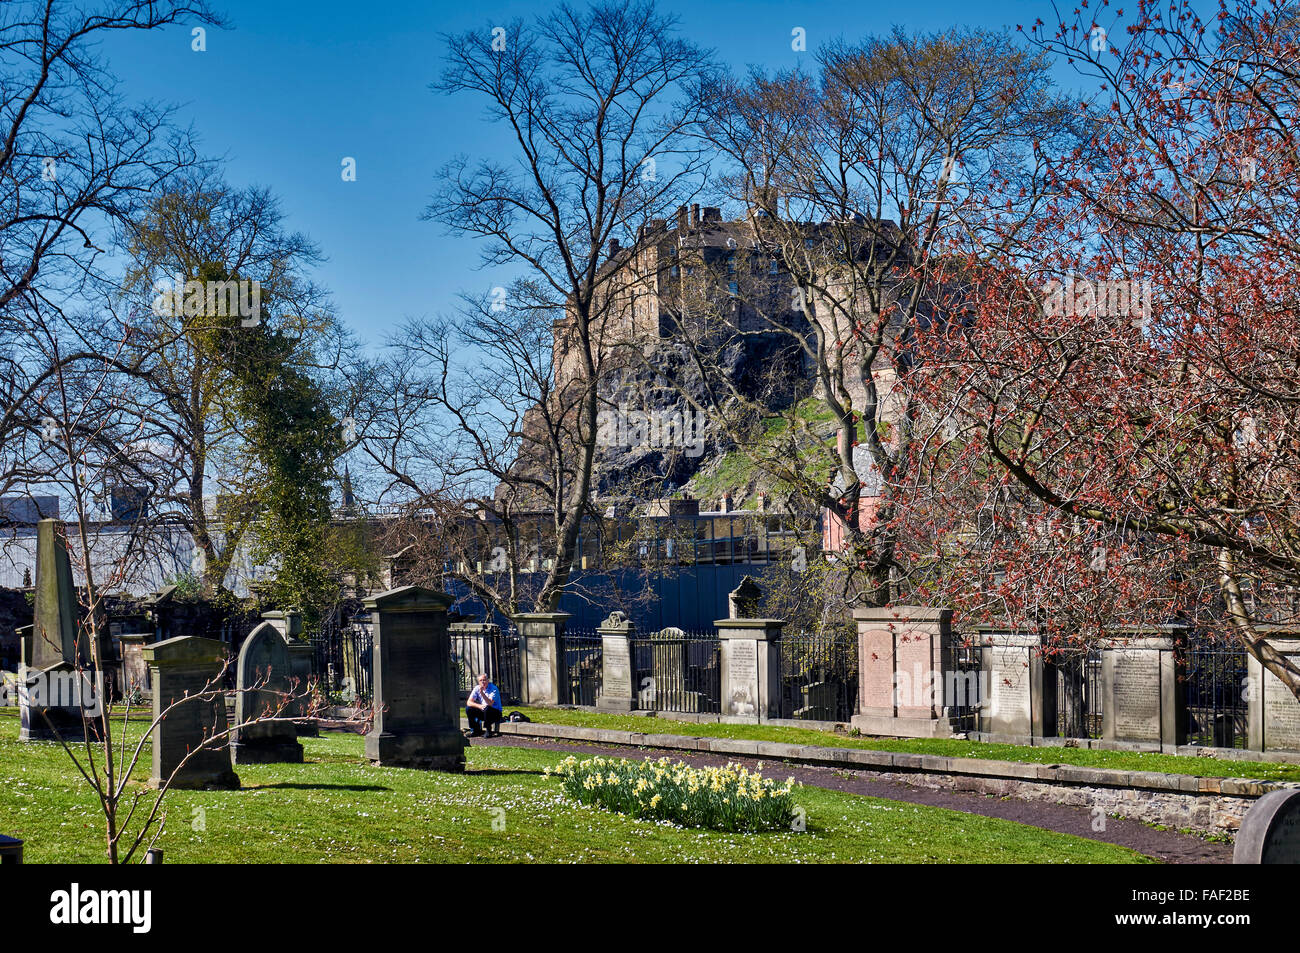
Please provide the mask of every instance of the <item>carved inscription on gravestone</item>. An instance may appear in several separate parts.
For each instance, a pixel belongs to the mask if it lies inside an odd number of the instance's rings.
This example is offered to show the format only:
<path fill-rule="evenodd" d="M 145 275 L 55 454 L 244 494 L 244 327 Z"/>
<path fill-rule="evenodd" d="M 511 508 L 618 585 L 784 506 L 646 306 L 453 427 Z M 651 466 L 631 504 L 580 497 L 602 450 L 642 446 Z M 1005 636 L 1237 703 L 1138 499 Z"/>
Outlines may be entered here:
<path fill-rule="evenodd" d="M 1275 675 L 1265 671 L 1263 709 L 1265 746 L 1269 749 L 1300 750 L 1300 703 Z M 1297 656 L 1289 656 L 1294 662 Z"/>
<path fill-rule="evenodd" d="M 528 679 L 529 697 L 534 698 L 546 698 L 553 690 L 551 669 L 553 662 L 553 641 L 545 638 L 528 639 Z"/>
<path fill-rule="evenodd" d="M 603 679 L 602 692 L 612 697 L 626 698 L 632 696 L 632 669 L 628 639 L 619 637 L 611 638 L 603 639 Z"/>
<path fill-rule="evenodd" d="M 1133 651 L 1120 649 L 1114 652 L 1112 704 L 1116 738 L 1158 739 L 1160 735 L 1160 654 L 1153 651 Z"/>
<path fill-rule="evenodd" d="M 992 714 L 1004 731 L 1017 727 L 1027 733 L 1029 729 L 1030 711 L 1030 673 L 1027 663 L 1030 653 L 1020 646 L 1010 647 L 993 646 L 991 650 L 991 676 Z"/>

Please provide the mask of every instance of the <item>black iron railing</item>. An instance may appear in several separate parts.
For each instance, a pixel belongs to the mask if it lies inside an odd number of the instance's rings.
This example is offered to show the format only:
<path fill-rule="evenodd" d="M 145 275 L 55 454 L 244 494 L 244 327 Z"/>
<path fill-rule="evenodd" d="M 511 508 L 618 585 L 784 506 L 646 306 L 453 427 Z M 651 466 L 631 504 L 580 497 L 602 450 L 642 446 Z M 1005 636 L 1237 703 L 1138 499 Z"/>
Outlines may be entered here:
<path fill-rule="evenodd" d="M 1247 655 L 1241 648 L 1227 642 L 1196 639 L 1190 642 L 1186 650 L 1185 688 L 1188 713 L 1188 744 L 1229 748 L 1245 748 L 1247 743 Z"/>
<path fill-rule="evenodd" d="M 856 713 L 858 693 L 858 645 L 855 633 L 785 632 L 779 643 L 780 664 L 781 718 L 846 722 Z"/>
<path fill-rule="evenodd" d="M 323 692 L 333 703 L 364 706 L 373 701 L 373 641 L 369 613 L 350 614 L 350 606 L 336 607 L 325 613 L 318 630 L 309 634 L 309 641 L 313 648 L 313 674 Z"/>
<path fill-rule="evenodd" d="M 706 713 L 721 713 L 721 673 L 720 642 L 715 632 L 695 631 L 667 628 L 656 633 L 634 637 L 631 642 L 638 709 L 645 710 Z"/>
<path fill-rule="evenodd" d="M 573 628 L 566 630 L 564 636 L 565 671 L 567 680 L 567 702 L 574 705 L 594 706 L 601 687 L 602 677 L 602 638 L 594 630 Z"/>
<path fill-rule="evenodd" d="M 982 670 L 985 647 L 979 643 L 977 637 L 956 636 L 950 645 L 949 662 L 950 670 L 945 673 L 944 697 L 955 731 L 965 732 L 979 731 L 979 718 L 981 705 L 986 701 L 984 694 L 986 690 Z"/>

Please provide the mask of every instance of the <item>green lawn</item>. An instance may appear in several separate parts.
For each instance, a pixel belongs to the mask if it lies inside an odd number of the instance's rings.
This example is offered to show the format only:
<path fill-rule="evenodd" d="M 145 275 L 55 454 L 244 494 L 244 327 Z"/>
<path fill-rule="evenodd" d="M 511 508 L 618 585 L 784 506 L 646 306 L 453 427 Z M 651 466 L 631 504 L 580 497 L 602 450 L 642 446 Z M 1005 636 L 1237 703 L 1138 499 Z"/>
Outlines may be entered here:
<path fill-rule="evenodd" d="M 573 709 L 533 708 L 508 708 L 524 712 L 535 722 L 638 732 L 765 741 L 794 744 L 926 754 L 956 758 L 973 758 L 1044 764 L 1060 764 L 1212 777 L 1225 777 L 1282 781 L 1300 781 L 1300 764 L 1242 761 L 1148 753 L 1077 748 L 1016 746 L 951 739 L 891 739 L 854 736 L 820 730 L 767 725 L 729 724 L 603 714 Z"/>
<path fill-rule="evenodd" d="M 331 734 L 306 740 L 307 764 L 239 767 L 243 790 L 170 793 L 168 828 L 161 841 L 168 863 L 383 862 L 762 862 L 1129 863 L 1147 860 L 1132 851 L 1005 821 L 810 788 L 799 790 L 798 804 L 806 811 L 807 833 L 730 834 L 677 828 L 574 805 L 563 798 L 558 781 L 540 774 L 563 754 L 510 747 L 474 747 L 469 750 L 470 771 L 462 775 L 374 767 L 362 761 L 362 739 L 356 735 Z M 17 743 L 17 719 L 0 715 L 0 832 L 24 838 L 27 862 L 98 862 L 103 858 L 102 825 L 95 799 L 76 777 L 65 753 L 55 743 Z"/>

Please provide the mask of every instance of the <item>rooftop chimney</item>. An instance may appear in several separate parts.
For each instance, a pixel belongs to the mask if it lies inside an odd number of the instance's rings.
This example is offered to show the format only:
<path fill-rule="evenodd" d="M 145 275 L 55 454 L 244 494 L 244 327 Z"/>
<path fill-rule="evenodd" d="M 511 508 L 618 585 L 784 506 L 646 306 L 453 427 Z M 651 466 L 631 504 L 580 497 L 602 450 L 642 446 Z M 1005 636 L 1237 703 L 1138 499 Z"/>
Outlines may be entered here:
<path fill-rule="evenodd" d="M 611 239 L 608 244 L 608 254 L 611 259 L 615 257 L 619 252 L 621 247 L 619 239 Z"/>
<path fill-rule="evenodd" d="M 720 504 L 720 513 L 731 513 L 733 500 L 731 493 L 727 492 L 723 497 Z"/>
<path fill-rule="evenodd" d="M 691 223 L 693 227 L 698 227 L 700 223 L 700 204 L 692 204 L 691 209 Z"/>
<path fill-rule="evenodd" d="M 702 211 L 702 222 L 706 223 L 713 222 L 722 222 L 721 207 L 704 207 Z"/>
<path fill-rule="evenodd" d="M 677 228 L 681 232 L 685 232 L 689 226 L 689 211 L 688 206 L 682 205 L 677 208 L 676 215 Z"/>

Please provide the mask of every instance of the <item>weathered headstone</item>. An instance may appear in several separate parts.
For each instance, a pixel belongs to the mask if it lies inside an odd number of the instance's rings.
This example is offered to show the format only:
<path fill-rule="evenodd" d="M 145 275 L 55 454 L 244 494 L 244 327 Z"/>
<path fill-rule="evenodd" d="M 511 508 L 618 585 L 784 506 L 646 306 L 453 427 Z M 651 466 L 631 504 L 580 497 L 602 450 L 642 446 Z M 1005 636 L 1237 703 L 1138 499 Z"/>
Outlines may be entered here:
<path fill-rule="evenodd" d="M 174 775 L 170 786 L 180 788 L 237 788 L 241 782 L 232 769 L 228 740 L 220 736 L 228 727 L 224 694 L 217 690 L 225 652 L 224 643 L 204 638 L 180 636 L 147 646 L 142 654 L 150 666 L 153 685 L 153 716 L 156 722 L 169 706 L 178 703 L 153 728 L 151 785 L 158 786 Z M 197 697 L 206 691 L 209 697 Z"/>
<path fill-rule="evenodd" d="M 915 606 L 897 606 L 889 608 L 859 607 L 852 612 L 858 626 L 859 664 L 859 708 L 851 723 L 865 734 L 895 735 L 907 737 L 951 737 L 958 732 L 953 710 L 955 700 L 948 697 L 944 673 L 955 670 L 950 629 L 952 610 Z"/>
<path fill-rule="evenodd" d="M 374 728 L 366 737 L 366 757 L 376 764 L 460 772 L 464 770 L 466 740 L 460 729 L 459 689 L 451 667 L 447 612 L 452 600 L 446 594 L 408 585 L 365 600 L 373 619 Z"/>
<path fill-rule="evenodd" d="M 1247 812 L 1235 839 L 1233 858 L 1234 864 L 1300 864 L 1300 789 L 1275 790 L 1261 797 Z"/>
<path fill-rule="evenodd" d="M 246 725 L 242 723 L 262 717 L 281 719 L 291 718 L 301 712 L 300 705 L 288 697 L 306 688 L 294 684 L 288 643 L 280 627 L 267 620 L 252 631 L 241 646 L 237 666 L 235 717 L 237 727 L 231 734 L 231 753 L 234 764 L 284 762 L 300 763 L 303 759 L 303 747 L 297 740 L 297 729 L 290 720 L 270 720 Z"/>
<path fill-rule="evenodd" d="M 17 865 L 23 863 L 23 840 L 0 834 L 0 864 L 6 865 L 11 864 Z"/>
<path fill-rule="evenodd" d="M 20 695 L 20 741 L 55 739 L 74 740 L 84 738 L 83 705 L 90 711 L 98 712 L 89 640 L 79 624 L 80 614 L 63 527 L 54 519 L 38 521 L 34 622 L 30 637 L 24 639 L 25 666 Z"/>
<path fill-rule="evenodd" d="M 1275 674 L 1268 671 L 1253 656 L 1247 658 L 1248 744 L 1253 751 L 1300 751 L 1300 702 Z M 1270 646 L 1296 664 L 1300 664 L 1300 638 L 1293 633 L 1282 633 L 1267 638 Z"/>
<path fill-rule="evenodd" d="M 602 681 L 600 693 L 596 700 L 597 710 L 625 712 L 637 709 L 638 686 L 635 677 L 635 663 L 632 640 L 635 633 L 635 625 L 622 611 L 613 611 L 597 630 L 602 639 Z"/>
<path fill-rule="evenodd" d="M 1044 732 L 1044 669 L 1041 654 L 1042 636 L 1035 633 L 984 631 L 978 637 L 984 647 L 981 658 L 983 674 L 987 688 L 987 697 L 981 699 L 979 730 L 992 737 L 984 739 L 994 741 L 1003 739 L 1010 743 L 1022 743 L 1030 737 L 1042 737 Z"/>
<path fill-rule="evenodd" d="M 569 700 L 568 682 L 565 669 L 565 628 L 569 613 L 526 613 L 514 616 L 520 637 L 524 702 L 530 705 L 553 705 L 566 704 Z"/>
<path fill-rule="evenodd" d="M 146 633 L 122 633 L 118 638 L 122 662 L 121 671 L 123 696 L 128 697 L 132 691 L 138 691 L 145 695 L 151 691 L 149 668 L 144 659 L 143 652 L 147 644 L 152 641 L 153 635 Z"/>
<path fill-rule="evenodd" d="M 781 708 L 779 644 L 785 621 L 776 619 L 731 618 L 715 621 L 720 641 L 721 707 L 724 720 L 755 722 L 780 716 Z"/>
<path fill-rule="evenodd" d="M 1104 740 L 1155 743 L 1173 749 L 1186 738 L 1186 689 L 1178 683 L 1180 662 L 1175 651 L 1176 639 L 1170 636 L 1141 635 L 1106 643 L 1101 654 L 1101 680 L 1102 736 Z"/>

